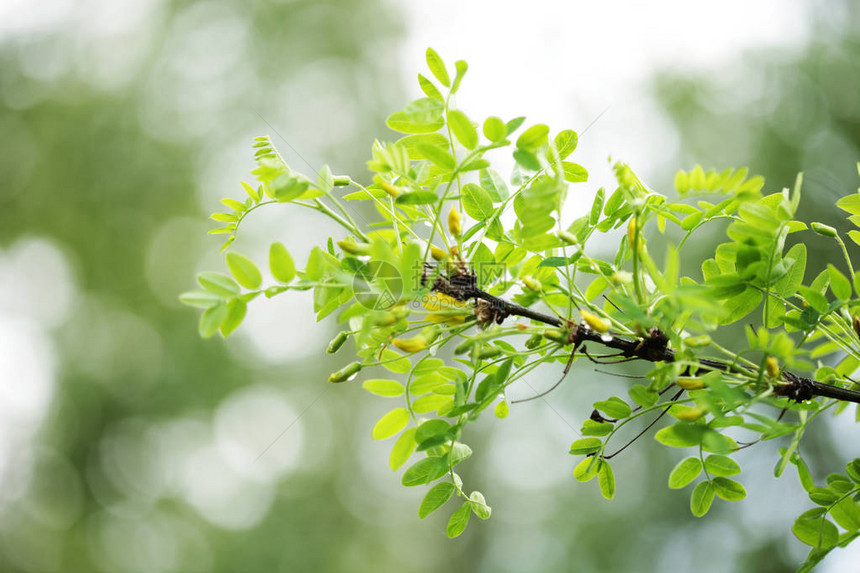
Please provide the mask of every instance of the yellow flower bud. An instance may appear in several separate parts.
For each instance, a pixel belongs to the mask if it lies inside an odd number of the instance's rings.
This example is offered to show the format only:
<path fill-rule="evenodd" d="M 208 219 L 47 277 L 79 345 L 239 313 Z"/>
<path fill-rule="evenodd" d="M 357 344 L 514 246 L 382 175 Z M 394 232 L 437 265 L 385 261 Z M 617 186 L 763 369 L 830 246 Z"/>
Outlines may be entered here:
<path fill-rule="evenodd" d="M 766 370 L 768 375 L 773 378 L 777 378 L 780 370 L 779 365 L 777 359 L 769 355 L 766 359 Z"/>
<path fill-rule="evenodd" d="M 346 381 L 353 377 L 361 370 L 362 366 L 361 362 L 353 362 L 340 370 L 329 375 L 328 381 L 334 383 L 338 383 Z"/>
<path fill-rule="evenodd" d="M 438 293 L 434 292 L 422 301 L 422 306 L 427 310 L 435 312 L 447 310 L 465 309 L 468 303 L 458 300 L 453 297 L 443 293 Z"/>
<path fill-rule="evenodd" d="M 695 407 L 677 407 L 682 405 L 673 406 L 671 413 L 674 417 L 680 420 L 690 422 L 697 420 L 703 416 L 705 412 L 701 408 Z"/>
<path fill-rule="evenodd" d="M 627 233 L 629 245 L 632 249 L 636 241 L 637 225 L 637 219 L 634 217 L 630 219 L 628 224 Z"/>
<path fill-rule="evenodd" d="M 430 250 L 431 256 L 437 261 L 442 261 L 448 257 L 448 253 L 446 251 L 435 245 L 431 245 Z"/>
<path fill-rule="evenodd" d="M 337 241 L 338 246 L 346 253 L 356 255 L 367 255 L 370 251 L 370 245 L 363 243 L 356 243 L 351 240 L 346 239 Z"/>
<path fill-rule="evenodd" d="M 601 333 L 604 333 L 608 331 L 611 325 L 609 320 L 602 318 L 591 312 L 586 310 L 581 310 L 580 312 L 583 319 L 591 329 Z"/>
<path fill-rule="evenodd" d="M 457 209 L 453 207 L 449 212 L 448 219 L 448 226 L 449 230 L 453 235 L 458 236 L 462 233 L 461 219 Z"/>
<path fill-rule="evenodd" d="M 533 291 L 538 292 L 542 291 L 542 283 L 538 280 L 530 276 L 525 276 L 522 280 L 526 287 Z"/>
<path fill-rule="evenodd" d="M 549 330 L 544 333 L 544 337 L 550 340 L 557 342 L 566 342 L 566 334 L 559 330 Z"/>
<path fill-rule="evenodd" d="M 419 335 L 406 339 L 393 339 L 392 344 L 402 351 L 411 353 L 418 352 L 426 348 L 428 343 L 425 337 L 419 334 Z"/>
<path fill-rule="evenodd" d="M 395 199 L 403 193 L 402 189 L 395 186 L 380 178 L 378 180 L 379 184 L 385 192 Z"/>
<path fill-rule="evenodd" d="M 702 380 L 698 378 L 686 377 L 681 377 L 676 379 L 675 384 L 682 388 L 686 390 L 694 390 L 704 388 L 704 384 Z"/>
<path fill-rule="evenodd" d="M 457 325 L 465 323 L 466 316 L 461 314 L 454 314 L 430 313 L 426 315 L 426 320 L 435 324 L 444 323 L 450 325 Z"/>

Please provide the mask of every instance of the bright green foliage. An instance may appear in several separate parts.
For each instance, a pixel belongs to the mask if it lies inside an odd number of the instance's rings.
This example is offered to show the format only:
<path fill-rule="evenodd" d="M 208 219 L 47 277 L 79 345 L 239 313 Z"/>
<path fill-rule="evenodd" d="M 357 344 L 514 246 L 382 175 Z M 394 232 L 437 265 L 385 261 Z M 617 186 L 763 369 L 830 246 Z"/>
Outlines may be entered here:
<path fill-rule="evenodd" d="M 374 143 L 367 166 L 373 178 L 366 187 L 325 167 L 311 179 L 289 168 L 266 136 L 255 141 L 257 187 L 242 183 L 247 198 L 223 200 L 229 211 L 212 215 L 229 246 L 247 215 L 261 205 L 280 203 L 330 217 L 345 231 L 312 249 L 307 261 L 294 262 L 284 244 L 271 244 L 266 277 L 248 257 L 230 252 L 225 260 L 231 275 L 204 273 L 197 278 L 201 289 L 181 295 L 182 302 L 201 309 L 200 335 L 229 334 L 240 324 L 248 303 L 261 293 L 270 298 L 291 290 L 311 290 L 317 319 L 332 316 L 342 331 L 327 347 L 333 354 L 352 338 L 357 360 L 331 375 L 331 382 L 346 382 L 368 368 L 374 371 L 361 385 L 373 395 L 399 402 L 371 428 L 373 439 L 395 438 L 388 463 L 408 488 L 429 485 L 418 510 L 422 519 L 454 497 L 461 503 L 448 520 L 446 535 L 454 538 L 464 532 L 471 514 L 486 520 L 492 512 L 481 492 L 466 493 L 454 467 L 471 457 L 467 430 L 493 405 L 494 423 L 503 423 L 513 405 L 507 395 L 527 390 L 516 384 L 541 364 L 559 365 L 585 356 L 578 337 L 587 336 L 591 359 L 620 355 L 653 363 L 641 383 L 631 384 L 626 397 L 612 396 L 596 401 L 569 453 L 578 456 L 572 476 L 581 483 L 595 479 L 604 498 L 613 499 L 617 481 L 609 460 L 624 450 L 631 423 L 661 422 L 652 437 L 667 447 L 693 450 L 669 472 L 668 487 L 678 490 L 694 483 L 689 504 L 694 516 L 705 516 L 716 499 L 739 502 L 747 492 L 734 478 L 742 470 L 731 454 L 758 441 L 779 440 L 783 447 L 773 472 L 779 477 L 792 464 L 816 508 L 800 516 L 792 531 L 813 548 L 808 564 L 858 535 L 860 511 L 854 497 L 860 490 L 860 460 L 849 464 L 844 475 L 832 474 L 817 488 L 799 452 L 805 430 L 821 413 L 843 411 L 839 400 L 790 393 L 793 376 L 803 376 L 839 389 L 856 387 L 850 377 L 860 366 L 860 281 L 839 233 L 831 227 L 796 220 L 802 177 L 791 190 L 765 191 L 765 181 L 744 168 L 706 171 L 700 166 L 676 174 L 673 193 L 653 191 L 623 162 L 613 164 L 617 188 L 597 191 L 586 214 L 568 221 L 563 202 L 584 190 L 588 169 L 570 160 L 579 143 L 577 133 L 515 118 L 484 117 L 456 108 L 453 98 L 468 70 L 464 61 L 448 67 L 437 52 L 427 49 L 427 72 L 417 77 L 424 96 L 388 116 L 387 126 L 404 136 Z M 804 237 L 819 234 L 845 254 L 845 262 L 809 277 Z M 706 227 L 726 234 L 709 259 L 691 265 L 687 248 Z M 748 325 L 733 348 L 723 348 L 712 333 L 733 323 Z M 837 204 L 860 224 L 860 194 L 841 199 Z M 456 296 L 455 279 L 474 280 L 481 293 Z M 513 171 L 505 177 L 491 163 L 503 154 L 513 159 Z M 618 246 L 607 258 L 591 245 L 593 237 Z M 366 224 L 352 206 L 361 203 L 376 219 Z M 509 303 L 504 314 L 490 304 L 493 296 Z M 665 234 L 667 247 L 649 248 L 649 241 Z"/>

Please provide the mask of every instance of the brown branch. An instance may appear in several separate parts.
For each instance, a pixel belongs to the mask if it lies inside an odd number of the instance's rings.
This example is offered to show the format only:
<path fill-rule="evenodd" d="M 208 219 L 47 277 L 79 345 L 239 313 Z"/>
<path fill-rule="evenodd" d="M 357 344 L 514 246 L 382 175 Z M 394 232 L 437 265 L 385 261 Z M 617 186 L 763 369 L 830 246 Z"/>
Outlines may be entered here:
<path fill-rule="evenodd" d="M 462 301 L 474 298 L 484 302 L 480 306 L 484 321 L 479 315 L 479 323 L 495 322 L 500 323 L 509 316 L 519 316 L 552 326 L 569 329 L 567 341 L 577 346 L 585 342 L 594 342 L 620 351 L 620 356 L 652 362 L 675 362 L 675 352 L 668 347 L 668 338 L 658 329 L 651 329 L 646 337 L 632 340 L 621 336 L 602 334 L 580 324 L 573 324 L 556 316 L 540 313 L 490 294 L 477 287 L 475 275 L 463 272 L 450 276 L 436 276 L 431 289 Z M 856 403 L 860 403 L 860 392 L 839 387 L 796 375 L 788 371 L 782 371 L 782 383 L 775 393 L 797 402 L 802 402 L 818 396 Z M 698 362 L 703 370 L 728 372 L 733 370 L 748 373 L 752 371 L 732 364 L 702 357 Z"/>

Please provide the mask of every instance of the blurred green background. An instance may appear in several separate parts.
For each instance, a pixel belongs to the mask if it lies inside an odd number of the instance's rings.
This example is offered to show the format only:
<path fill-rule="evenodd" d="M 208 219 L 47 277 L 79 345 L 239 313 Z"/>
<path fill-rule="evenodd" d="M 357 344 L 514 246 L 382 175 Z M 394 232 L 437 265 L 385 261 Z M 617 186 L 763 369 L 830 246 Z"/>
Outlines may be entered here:
<path fill-rule="evenodd" d="M 794 476 L 772 479 L 776 443 L 742 453 L 749 499 L 738 505 L 719 504 L 705 521 L 690 517 L 687 494 L 666 489 L 667 473 L 680 457 L 645 440 L 617 460 L 618 498 L 604 502 L 594 486 L 575 483 L 567 449 L 592 401 L 624 390 L 629 382 L 595 373 L 583 364 L 549 401 L 516 408 L 504 422 L 488 419 L 469 441 L 476 453 L 463 477 L 483 490 L 495 513 L 452 542 L 443 536 L 447 511 L 419 523 L 415 512 L 423 491 L 404 490 L 386 465 L 389 444 L 370 441 L 370 427 L 388 405 L 350 385 L 333 387 L 323 381 L 348 358 L 322 355 L 334 323 L 314 324 L 309 300 L 298 295 L 256 303 L 238 334 L 228 341 L 198 339 L 195 311 L 182 308 L 175 297 L 192 286 L 194 272 L 223 266 L 205 217 L 223 196 L 241 196 L 240 179 L 250 179 L 252 137 L 268 133 L 296 168 L 311 172 L 322 164 L 361 177 L 372 139 L 389 137 L 383 118 L 416 93 L 412 78 L 423 63 L 403 12 L 420 21 L 422 9 L 376 0 L 343 0 L 241 3 L 140 0 L 124 3 L 53 1 L 44 3 L 9 2 L 0 19 L 0 309 L 0 570 L 12 572 L 363 571 L 790 571 L 806 552 L 789 532 L 790 522 L 809 505 Z M 669 152 L 638 168 L 652 187 L 669 191 L 677 167 L 746 165 L 767 177 L 770 190 L 792 185 L 797 170 L 807 171 L 802 217 L 842 227 L 832 201 L 858 187 L 854 164 L 860 156 L 860 17 L 850 2 L 807 6 L 803 38 L 785 47 L 751 48 L 712 69 L 653 69 L 637 93 L 660 111 L 661 131 L 646 134 Z M 256 256 L 271 239 L 283 240 L 301 261 L 313 243 L 335 231 L 323 221 L 276 209 L 259 213 L 235 247 Z M 840 460 L 857 455 L 850 414 L 814 433 L 807 453 L 819 478 L 839 468 Z M 482 36 L 445 57 L 493 56 Z M 824 267 L 832 247 L 807 236 L 812 260 Z M 852 571 L 853 559 L 836 554 L 821 570 Z M 603 134 L 647 135 L 613 123 L 610 110 Z M 556 57 L 550 41 L 534 47 L 536 59 Z M 533 379 L 537 386 L 554 380 L 558 372 L 544 370 Z M 565 94 L 590 79 L 571 72 Z M 475 113 L 492 114 L 501 103 L 487 100 Z M 583 126 L 598 114 L 583 103 Z"/>

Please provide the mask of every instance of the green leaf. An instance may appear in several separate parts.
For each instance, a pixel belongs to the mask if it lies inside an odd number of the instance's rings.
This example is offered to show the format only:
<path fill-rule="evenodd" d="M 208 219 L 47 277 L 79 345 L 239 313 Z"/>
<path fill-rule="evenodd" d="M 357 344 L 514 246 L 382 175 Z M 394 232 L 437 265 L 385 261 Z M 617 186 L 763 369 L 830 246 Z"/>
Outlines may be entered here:
<path fill-rule="evenodd" d="M 271 244 L 269 251 L 269 261 L 270 271 L 273 277 L 278 281 L 284 284 L 290 283 L 295 278 L 295 267 L 293 259 L 285 246 L 281 242 L 276 242 Z"/>
<path fill-rule="evenodd" d="M 610 500 L 614 498 L 615 492 L 615 480 L 613 471 L 609 463 L 604 460 L 600 460 L 600 466 L 598 472 L 598 480 L 601 493 L 604 498 Z"/>
<path fill-rule="evenodd" d="M 587 457 L 581 460 L 574 469 L 573 474 L 576 480 L 580 482 L 587 482 L 594 478 L 598 473 L 601 460 L 595 456 Z"/>
<path fill-rule="evenodd" d="M 836 206 L 845 211 L 853 215 L 860 215 L 860 194 L 854 194 L 843 197 L 836 202 Z"/>
<path fill-rule="evenodd" d="M 827 312 L 829 304 L 825 296 L 813 288 L 802 286 L 798 288 L 798 292 L 804 299 L 807 303 L 817 311 L 823 314 Z"/>
<path fill-rule="evenodd" d="M 834 265 L 828 263 L 828 270 L 830 277 L 830 286 L 833 293 L 839 300 L 844 301 L 850 300 L 852 295 L 852 287 L 851 283 L 846 276 L 839 271 Z"/>
<path fill-rule="evenodd" d="M 484 121 L 483 128 L 483 132 L 488 141 L 495 142 L 503 141 L 507 136 L 507 130 L 503 121 L 499 117 L 491 116 Z"/>
<path fill-rule="evenodd" d="M 530 151 L 523 149 L 516 149 L 513 153 L 513 157 L 518 164 L 524 168 L 531 171 L 538 171 L 542 168 L 540 161 L 536 155 Z"/>
<path fill-rule="evenodd" d="M 567 182 L 574 183 L 585 182 L 588 178 L 588 171 L 582 166 L 573 162 L 562 161 L 563 174 L 564 178 Z"/>
<path fill-rule="evenodd" d="M 745 317 L 759 306 L 763 298 L 762 292 L 752 287 L 747 287 L 742 293 L 729 299 L 725 303 L 725 307 L 729 309 L 728 314 L 721 318 L 720 324 L 725 325 L 730 324 Z"/>
<path fill-rule="evenodd" d="M 717 477 L 712 480 L 715 493 L 720 498 L 727 501 L 740 501 L 746 497 L 746 492 L 743 486 L 739 483 L 733 480 L 723 477 Z"/>
<path fill-rule="evenodd" d="M 549 126 L 542 124 L 536 124 L 523 132 L 518 138 L 516 142 L 516 148 L 529 151 L 533 151 L 544 145 L 546 145 L 549 131 Z"/>
<path fill-rule="evenodd" d="M 247 195 L 256 203 L 260 201 L 262 197 L 259 190 L 254 188 L 242 180 L 241 184 Z"/>
<path fill-rule="evenodd" d="M 633 401 L 645 408 L 652 406 L 656 403 L 660 396 L 655 392 L 649 390 L 644 386 L 640 384 L 635 384 L 627 391 Z"/>
<path fill-rule="evenodd" d="M 420 160 L 425 158 L 418 148 L 418 144 L 425 144 L 442 148 L 447 149 L 449 142 L 447 138 L 440 133 L 423 133 L 419 134 L 407 135 L 397 141 L 398 146 L 406 149 L 409 160 Z M 362 197 L 369 199 L 370 195 Z"/>
<path fill-rule="evenodd" d="M 699 425 L 684 423 L 682 422 L 659 430 L 655 435 L 655 440 L 665 445 L 672 447 L 689 447 L 698 446 L 701 442 L 705 428 Z"/>
<path fill-rule="evenodd" d="M 729 477 L 740 473 L 741 469 L 738 463 L 730 457 L 718 454 L 711 454 L 705 460 L 705 470 L 711 475 L 723 477 Z"/>
<path fill-rule="evenodd" d="M 691 511 L 695 517 L 702 517 L 708 512 L 713 502 L 715 494 L 715 490 L 711 481 L 702 481 L 694 489 L 691 496 Z"/>
<path fill-rule="evenodd" d="M 492 509 L 488 506 L 482 493 L 478 491 L 475 491 L 470 494 L 469 501 L 472 510 L 480 519 L 485 520 L 490 518 Z"/>
<path fill-rule="evenodd" d="M 395 471 L 401 467 L 409 458 L 412 454 L 417 446 L 414 437 L 416 432 L 416 428 L 407 428 L 396 441 L 392 448 L 389 458 L 389 465 L 391 470 Z"/>
<path fill-rule="evenodd" d="M 854 499 L 848 497 L 835 504 L 830 510 L 830 514 L 836 523 L 848 531 L 857 531 L 860 527 L 860 507 Z"/>
<path fill-rule="evenodd" d="M 472 150 L 478 145 L 478 135 L 476 129 L 472 123 L 462 111 L 456 110 L 450 110 L 448 113 L 448 123 L 454 135 L 461 144 L 468 149 Z"/>
<path fill-rule="evenodd" d="M 494 213 L 493 202 L 489 194 L 481 187 L 473 183 L 468 183 L 462 187 L 462 197 L 463 207 L 468 215 L 478 221 L 487 221 Z"/>
<path fill-rule="evenodd" d="M 238 219 L 238 215 L 231 213 L 214 213 L 209 216 L 214 221 L 224 223 L 235 223 Z"/>
<path fill-rule="evenodd" d="M 227 298 L 238 295 L 240 291 L 239 285 L 230 277 L 219 273 L 205 272 L 197 275 L 197 282 L 203 289 L 223 298 Z"/>
<path fill-rule="evenodd" d="M 226 262 L 229 270 L 238 283 L 248 289 L 254 290 L 260 288 L 262 281 L 262 276 L 256 265 L 249 258 L 234 252 L 226 254 Z"/>
<path fill-rule="evenodd" d="M 583 454 L 588 454 L 596 452 L 602 447 L 602 441 L 597 438 L 584 438 L 573 441 L 570 450 L 570 454 L 576 455 Z"/>
<path fill-rule="evenodd" d="M 589 225 L 596 225 L 599 221 L 605 198 L 605 190 L 601 187 L 597 192 L 593 203 L 589 218 Z"/>
<path fill-rule="evenodd" d="M 419 143 L 416 147 L 422 155 L 436 165 L 448 170 L 452 170 L 456 167 L 456 162 L 453 156 L 447 150 L 437 146 L 423 143 Z"/>
<path fill-rule="evenodd" d="M 459 442 L 455 442 L 450 451 L 448 457 L 451 466 L 454 466 L 471 457 L 472 453 L 471 448 L 467 445 Z"/>
<path fill-rule="evenodd" d="M 381 358 L 382 366 L 388 370 L 400 374 L 406 374 L 412 368 L 411 363 L 408 358 L 404 356 L 399 359 L 394 359 L 401 355 L 389 349 L 383 350 Z"/>
<path fill-rule="evenodd" d="M 554 142 L 559 158 L 564 159 L 572 153 L 576 149 L 578 142 L 578 136 L 576 132 L 572 130 L 563 130 L 556 135 Z"/>
<path fill-rule="evenodd" d="M 239 298 L 233 298 L 227 305 L 228 313 L 220 325 L 220 333 L 226 338 L 240 325 L 246 314 L 247 310 L 247 305 L 245 301 Z"/>
<path fill-rule="evenodd" d="M 674 182 L 676 190 L 679 195 L 683 195 L 687 193 L 690 189 L 690 185 L 689 178 L 686 172 L 680 169 L 675 176 Z"/>
<path fill-rule="evenodd" d="M 410 103 L 401 111 L 391 114 L 386 121 L 386 125 L 390 128 L 401 133 L 416 134 L 433 133 L 445 125 L 443 104 L 438 100 L 431 98 L 423 98 Z"/>
<path fill-rule="evenodd" d="M 450 79 L 444 63 L 442 59 L 436 51 L 429 47 L 428 46 L 426 53 L 426 62 L 431 72 L 442 85 L 446 87 L 450 87 Z"/>
<path fill-rule="evenodd" d="M 204 338 L 209 338 L 217 332 L 223 322 L 227 317 L 229 313 L 227 304 L 220 304 L 205 310 L 202 314 L 199 321 L 198 328 L 200 336 Z"/>
<path fill-rule="evenodd" d="M 802 243 L 798 243 L 791 248 L 785 255 L 785 259 L 793 259 L 794 263 L 789 268 L 788 272 L 775 283 L 774 290 L 783 297 L 788 297 L 794 295 L 803 282 L 807 258 L 807 251 L 806 246 Z"/>
<path fill-rule="evenodd" d="M 804 517 L 805 513 L 797 519 L 792 527 L 792 531 L 799 540 L 804 543 L 813 547 L 822 548 L 829 548 L 835 546 L 838 540 L 838 531 L 835 525 L 831 522 L 823 517 L 813 518 Z"/>
<path fill-rule="evenodd" d="M 431 419 L 420 424 L 417 429 L 415 437 L 416 442 L 420 445 L 427 440 L 436 436 L 445 435 L 451 431 L 451 425 L 443 419 Z"/>
<path fill-rule="evenodd" d="M 419 73 L 418 76 L 419 85 L 422 91 L 430 98 L 435 99 L 441 102 L 444 102 L 444 98 L 440 91 L 436 87 L 430 80 L 423 75 Z"/>
<path fill-rule="evenodd" d="M 681 461 L 674 467 L 669 476 L 668 483 L 670 489 L 679 489 L 684 487 L 693 481 L 701 473 L 702 467 L 701 461 L 695 457 L 687 457 Z"/>
<path fill-rule="evenodd" d="M 402 485 L 409 487 L 426 484 L 440 478 L 448 472 L 448 464 L 445 458 L 441 457 L 427 457 L 417 462 L 408 468 L 404 473 L 401 479 Z"/>
<path fill-rule="evenodd" d="M 405 390 L 402 384 L 394 380 L 386 379 L 371 379 L 366 381 L 361 385 L 365 390 L 373 394 L 385 397 L 397 397 L 403 395 Z"/>
<path fill-rule="evenodd" d="M 217 294 L 210 292 L 201 290 L 197 290 L 184 293 L 179 296 L 179 300 L 186 305 L 204 309 L 212 307 L 223 302 L 223 298 Z"/>
<path fill-rule="evenodd" d="M 268 184 L 269 189 L 273 197 L 280 202 L 287 202 L 292 201 L 298 198 L 307 190 L 309 185 L 307 181 L 298 178 L 288 173 L 283 173 L 277 177 Z"/>
<path fill-rule="evenodd" d="M 614 426 L 608 422 L 600 422 L 588 419 L 583 422 L 581 433 L 584 436 L 604 436 L 610 433 Z"/>
<path fill-rule="evenodd" d="M 454 484 L 450 482 L 440 482 L 430 489 L 427 493 L 419 506 L 418 515 L 420 519 L 424 519 L 429 514 L 438 509 L 448 501 L 456 491 Z"/>
<path fill-rule="evenodd" d="M 507 402 L 503 400 L 498 403 L 497 404 L 494 409 L 494 413 L 498 418 L 502 419 L 506 418 L 509 414 L 509 406 Z"/>
<path fill-rule="evenodd" d="M 630 416 L 632 412 L 631 407 L 620 398 L 614 396 L 604 401 L 598 401 L 593 404 L 594 408 L 602 412 L 611 418 L 622 419 Z"/>
<path fill-rule="evenodd" d="M 450 94 L 455 94 L 458 90 L 461 82 L 464 77 L 466 72 L 468 69 L 468 65 L 466 61 L 460 60 L 455 62 L 455 69 L 456 73 L 455 78 L 451 86 Z"/>
<path fill-rule="evenodd" d="M 394 435 L 401 431 L 409 423 L 409 411 L 405 408 L 396 408 L 385 414 L 375 425 L 372 431 L 372 438 L 376 440 L 385 439 Z"/>
<path fill-rule="evenodd" d="M 395 201 L 398 205 L 410 205 L 431 204 L 435 203 L 439 199 L 435 193 L 428 191 L 414 191 L 412 192 L 404 193 L 397 197 Z"/>
<path fill-rule="evenodd" d="M 471 505 L 469 501 L 465 501 L 462 506 L 453 513 L 448 522 L 446 529 L 446 533 L 449 538 L 455 538 L 462 534 L 468 524 L 469 518 L 471 514 Z"/>
<path fill-rule="evenodd" d="M 808 493 L 810 500 L 817 505 L 827 506 L 835 502 L 839 499 L 839 495 L 827 488 L 819 487 L 813 487 Z"/>

